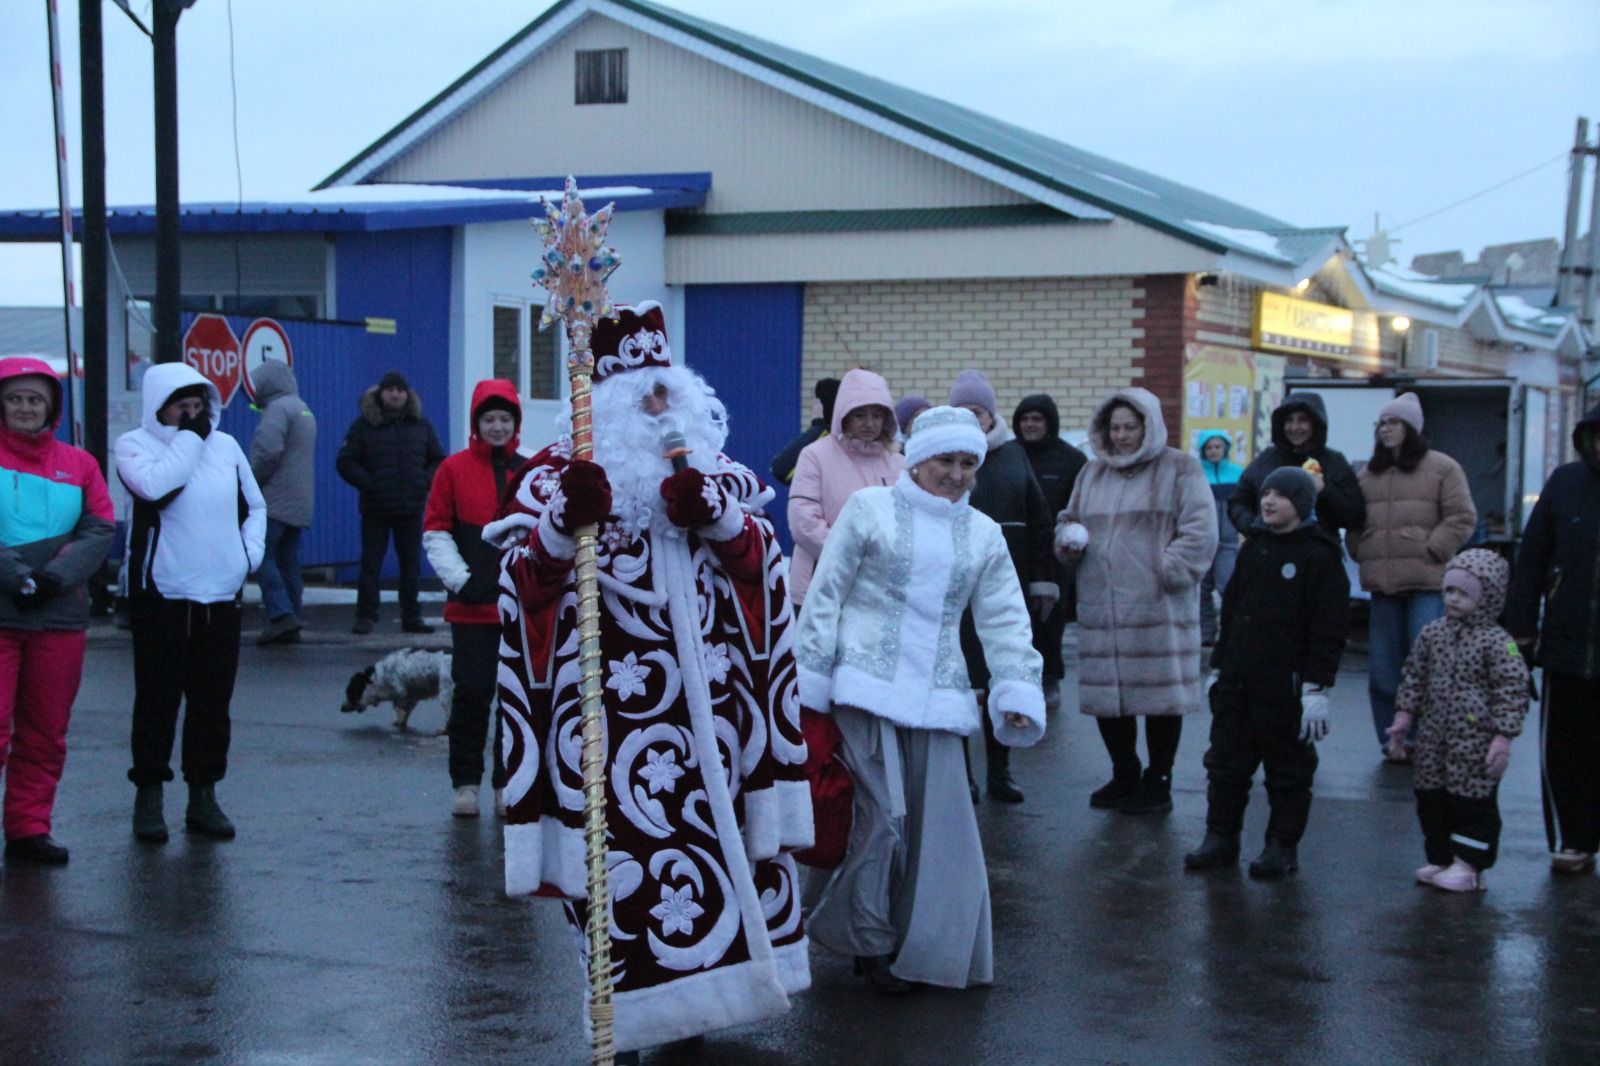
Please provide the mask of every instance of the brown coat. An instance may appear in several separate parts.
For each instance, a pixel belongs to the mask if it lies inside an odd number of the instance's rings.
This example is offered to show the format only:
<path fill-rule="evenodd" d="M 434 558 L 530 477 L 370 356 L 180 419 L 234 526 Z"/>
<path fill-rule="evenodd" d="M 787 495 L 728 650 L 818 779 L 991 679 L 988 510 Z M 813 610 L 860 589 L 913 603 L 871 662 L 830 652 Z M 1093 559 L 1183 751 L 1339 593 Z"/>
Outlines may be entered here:
<path fill-rule="evenodd" d="M 1461 548 L 1476 527 L 1477 515 L 1463 470 L 1455 459 L 1431 449 L 1409 474 L 1393 466 L 1378 474 L 1365 467 L 1358 477 L 1366 502 L 1366 526 L 1346 542 L 1350 555 L 1360 563 L 1360 583 L 1366 591 L 1394 596 L 1417 591 L 1439 591 L 1447 562 Z"/>
<path fill-rule="evenodd" d="M 1201 694 L 1198 584 L 1214 559 L 1218 541 L 1218 522 L 1210 488 L 1197 458 L 1169 447 L 1157 399 L 1142 388 L 1122 389 L 1099 408 L 1092 420 L 1089 441 L 1096 457 L 1082 470 L 1061 521 L 1082 523 L 1089 531 L 1089 545 L 1077 565 L 1080 710 L 1097 717 L 1186 714 L 1198 708 Z M 1145 415 L 1145 443 L 1134 455 L 1114 455 L 1105 434 L 1112 401 L 1126 399 Z"/>

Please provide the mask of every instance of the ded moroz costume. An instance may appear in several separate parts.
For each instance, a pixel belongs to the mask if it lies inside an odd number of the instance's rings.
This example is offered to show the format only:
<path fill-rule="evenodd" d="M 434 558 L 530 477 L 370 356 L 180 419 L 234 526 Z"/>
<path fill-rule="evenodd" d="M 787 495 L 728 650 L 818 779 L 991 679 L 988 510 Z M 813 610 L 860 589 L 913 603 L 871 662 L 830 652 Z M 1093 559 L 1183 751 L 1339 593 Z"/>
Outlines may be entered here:
<path fill-rule="evenodd" d="M 772 1016 L 810 983 L 792 850 L 812 844 L 810 795 L 805 781 L 785 567 L 771 524 L 761 509 L 772 495 L 750 471 L 720 453 L 726 432 L 724 407 L 698 375 L 672 365 L 660 305 L 645 302 L 594 324 L 594 461 L 574 460 L 570 432 L 525 463 L 485 538 L 502 547 L 500 689 L 506 775 L 505 869 L 508 894 L 560 897 L 579 930 L 587 917 L 580 728 L 580 651 L 574 533 L 598 519 L 599 632 L 616 1048 L 630 1051 Z M 663 457 L 662 438 L 676 430 L 690 449 L 682 470 Z"/>

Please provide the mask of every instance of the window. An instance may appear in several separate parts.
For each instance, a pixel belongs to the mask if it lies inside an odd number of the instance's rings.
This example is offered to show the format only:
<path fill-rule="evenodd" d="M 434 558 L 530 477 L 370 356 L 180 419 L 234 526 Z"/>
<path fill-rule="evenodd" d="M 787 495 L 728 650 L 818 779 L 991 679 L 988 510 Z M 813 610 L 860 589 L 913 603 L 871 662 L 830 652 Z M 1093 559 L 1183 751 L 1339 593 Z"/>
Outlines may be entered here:
<path fill-rule="evenodd" d="M 627 49 L 607 49 L 603 50 L 579 50 L 575 52 L 575 103 L 579 105 L 594 104 L 624 104 L 628 102 Z"/>
<path fill-rule="evenodd" d="M 521 381 L 521 324 L 523 309 L 519 306 L 495 305 L 493 309 L 492 332 L 492 376 L 516 383 Z"/>
<path fill-rule="evenodd" d="M 492 376 L 514 383 L 522 396 L 532 400 L 559 400 L 562 396 L 560 337 L 559 324 L 541 332 L 538 327 L 542 309 L 541 305 L 506 302 L 493 304 L 492 313 Z"/>
<path fill-rule="evenodd" d="M 529 398 L 539 400 L 557 400 L 561 398 L 560 366 L 558 337 L 562 326 L 555 322 L 546 330 L 540 332 L 539 323 L 542 308 L 536 305 L 529 308 L 529 352 L 527 386 L 524 392 Z"/>

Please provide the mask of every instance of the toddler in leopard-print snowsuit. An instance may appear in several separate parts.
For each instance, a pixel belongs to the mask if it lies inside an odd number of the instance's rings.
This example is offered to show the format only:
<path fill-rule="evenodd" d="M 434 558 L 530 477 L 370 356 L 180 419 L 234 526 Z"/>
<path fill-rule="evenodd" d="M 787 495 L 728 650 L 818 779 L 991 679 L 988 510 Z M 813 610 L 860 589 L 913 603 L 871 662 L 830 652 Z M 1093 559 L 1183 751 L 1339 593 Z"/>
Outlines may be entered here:
<path fill-rule="evenodd" d="M 1397 698 L 1395 724 L 1388 730 L 1391 748 L 1401 746 L 1414 721 L 1418 724 L 1414 757 L 1414 786 L 1428 864 L 1417 871 L 1417 881 L 1454 892 L 1482 889 L 1482 873 L 1495 862 L 1501 825 L 1496 798 L 1499 781 L 1508 763 L 1511 740 L 1520 734 L 1529 703 L 1529 671 L 1512 637 L 1495 622 L 1506 602 L 1510 566 L 1493 551 L 1473 548 L 1452 558 L 1442 581 L 1447 616 L 1424 626 L 1406 661 Z"/>

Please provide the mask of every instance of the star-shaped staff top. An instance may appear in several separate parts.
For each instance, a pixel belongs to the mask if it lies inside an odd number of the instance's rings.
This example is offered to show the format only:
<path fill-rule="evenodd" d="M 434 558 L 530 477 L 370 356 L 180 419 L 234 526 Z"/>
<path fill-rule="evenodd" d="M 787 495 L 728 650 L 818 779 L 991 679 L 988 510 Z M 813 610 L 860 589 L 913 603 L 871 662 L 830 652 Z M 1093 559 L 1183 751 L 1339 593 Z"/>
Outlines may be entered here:
<path fill-rule="evenodd" d="M 605 244 L 607 229 L 614 210 L 614 202 L 591 215 L 585 209 L 573 177 L 568 176 L 560 205 L 544 200 L 546 217 L 533 223 L 544 247 L 540 263 L 532 273 L 533 281 L 550 292 L 539 326 L 542 330 L 560 318 L 570 327 L 578 323 L 589 324 L 613 312 L 605 281 L 621 262 L 615 249 Z"/>

